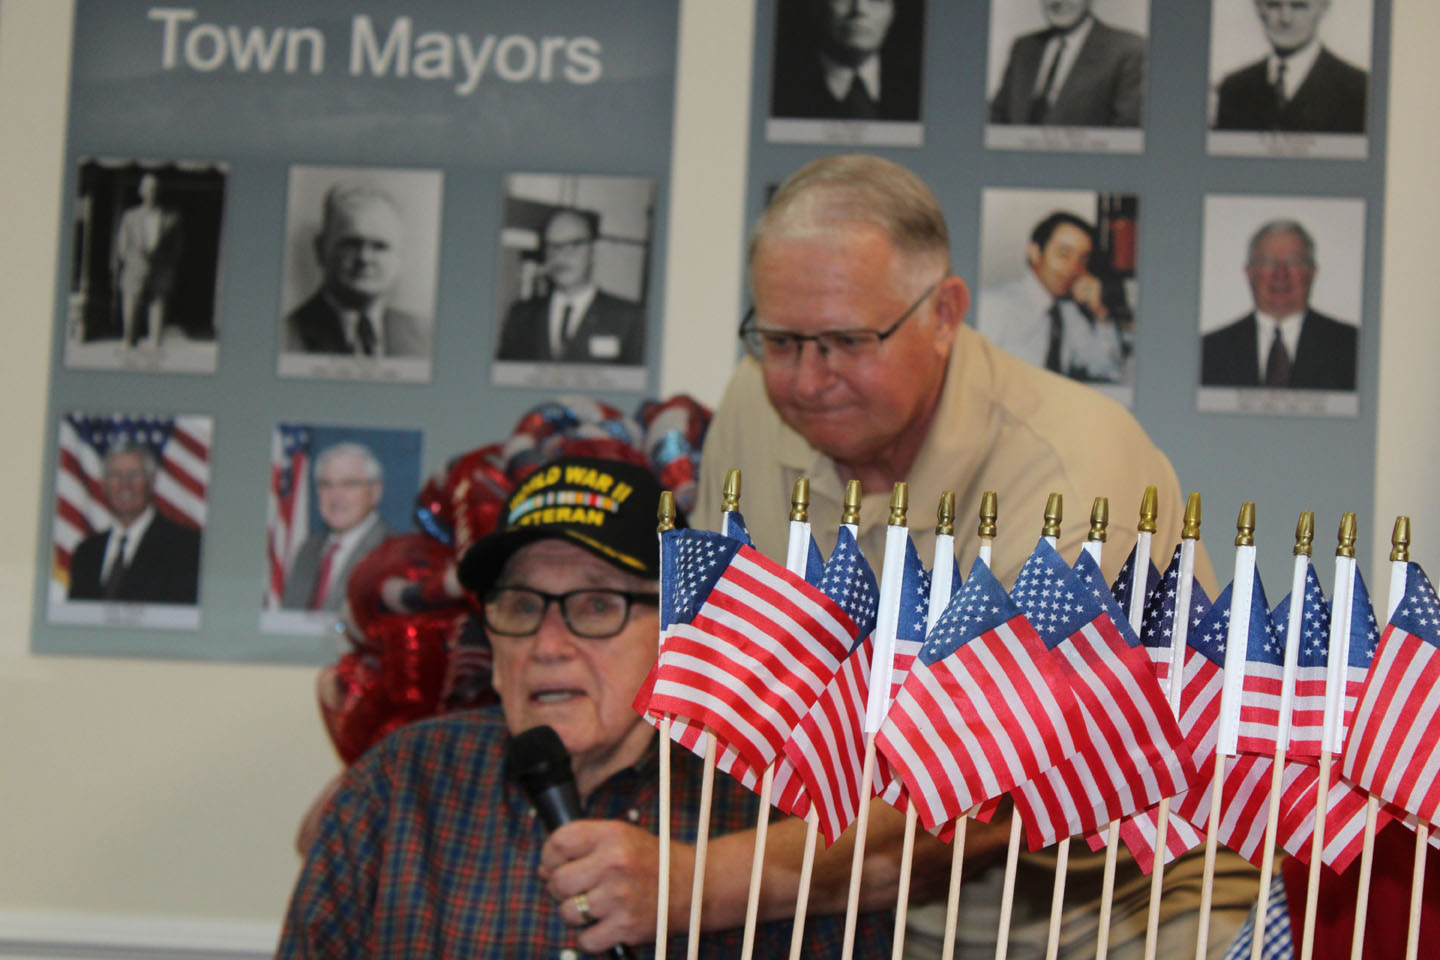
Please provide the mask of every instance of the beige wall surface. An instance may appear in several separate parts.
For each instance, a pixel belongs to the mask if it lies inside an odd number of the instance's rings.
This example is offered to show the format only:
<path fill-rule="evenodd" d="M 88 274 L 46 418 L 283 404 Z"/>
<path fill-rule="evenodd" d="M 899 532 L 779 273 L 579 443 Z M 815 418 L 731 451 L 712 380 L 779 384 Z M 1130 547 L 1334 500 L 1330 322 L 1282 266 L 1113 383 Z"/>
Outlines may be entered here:
<path fill-rule="evenodd" d="M 28 652 L 46 395 L 52 320 L 71 4 L 56 0 L 0 0 L 0 321 L 7 334 L 0 356 L 0 401 L 6 409 L 0 479 L 0 685 L 0 955 L 15 955 L 14 943 L 75 941 L 224 948 L 260 954 L 273 936 L 297 867 L 291 837 L 302 810 L 337 766 L 316 716 L 309 669 L 30 656 Z M 1430 370 L 1440 351 L 1440 277 L 1431 254 L 1440 205 L 1432 159 L 1440 147 L 1432 100 L 1440 69 L 1430 52 L 1440 39 L 1440 9 L 1429 0 L 1399 0 L 1395 3 L 1381 348 L 1380 434 L 1375 517 L 1406 510 L 1415 518 L 1418 558 L 1440 573 L 1440 504 L 1434 494 L 1440 457 L 1440 381 Z M 716 0 L 683 0 L 662 394 L 685 389 L 713 403 L 729 368 L 698 358 L 733 357 L 741 246 L 753 4 Z M 1377 531 L 1373 556 L 1381 556 L 1387 531 Z"/>

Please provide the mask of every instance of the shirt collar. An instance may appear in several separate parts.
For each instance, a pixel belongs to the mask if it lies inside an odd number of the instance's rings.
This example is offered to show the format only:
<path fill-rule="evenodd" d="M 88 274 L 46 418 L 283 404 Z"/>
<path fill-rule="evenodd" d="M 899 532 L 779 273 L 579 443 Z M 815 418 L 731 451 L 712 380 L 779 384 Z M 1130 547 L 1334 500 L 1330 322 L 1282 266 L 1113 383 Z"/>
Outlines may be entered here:
<path fill-rule="evenodd" d="M 127 537 L 127 548 L 136 543 L 143 537 L 154 517 L 155 511 L 153 504 L 147 506 L 129 526 L 122 526 L 117 522 L 114 527 L 118 532 Z"/>
<path fill-rule="evenodd" d="M 820 58 L 826 86 L 835 100 L 842 101 L 847 97 L 853 77 L 859 76 L 871 99 L 878 103 L 881 98 L 879 53 L 872 54 L 857 67 L 851 67 L 840 63 L 822 52 Z"/>
<path fill-rule="evenodd" d="M 1317 36 L 1303 47 L 1282 57 L 1272 48 L 1267 58 L 1267 77 L 1272 87 L 1275 82 L 1282 58 L 1286 65 L 1285 80 L 1285 95 L 1288 100 L 1293 96 L 1312 68 L 1321 50 L 1321 45 Z"/>
<path fill-rule="evenodd" d="M 378 514 L 372 510 L 362 521 L 350 529 L 340 534 L 331 533 L 326 544 L 335 543 L 339 551 L 345 551 L 350 549 L 378 523 Z"/>
<path fill-rule="evenodd" d="M 1264 313 L 1257 309 L 1255 313 L 1257 324 L 1257 333 L 1262 371 L 1264 368 L 1277 326 L 1280 330 L 1282 340 L 1293 363 L 1296 354 L 1300 330 L 1304 317 L 1304 311 L 1277 318 Z"/>

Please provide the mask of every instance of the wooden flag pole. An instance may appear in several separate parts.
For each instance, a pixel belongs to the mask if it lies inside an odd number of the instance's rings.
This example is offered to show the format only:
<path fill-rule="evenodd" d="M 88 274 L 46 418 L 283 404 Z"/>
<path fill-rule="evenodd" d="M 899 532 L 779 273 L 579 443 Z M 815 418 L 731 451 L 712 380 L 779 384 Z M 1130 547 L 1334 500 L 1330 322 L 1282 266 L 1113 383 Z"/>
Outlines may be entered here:
<path fill-rule="evenodd" d="M 955 495 L 952 491 L 943 491 L 937 509 L 936 539 L 932 559 L 932 576 L 926 616 L 926 634 L 933 628 L 945 611 L 953 588 Z M 918 821 L 918 809 L 916 803 L 907 803 L 895 916 L 895 929 L 892 944 L 892 960 L 901 960 L 903 953 L 915 838 Z"/>
<path fill-rule="evenodd" d="M 655 960 L 665 960 L 668 936 L 668 927 L 671 839 L 671 766 L 670 743 L 671 721 L 669 715 L 662 717 L 659 726 L 659 796 L 657 869 L 658 875 L 657 890 Z M 662 491 L 659 502 L 657 531 L 663 565 L 664 533 L 674 529 L 676 512 L 673 494 L 669 491 Z"/>
<path fill-rule="evenodd" d="M 1195 554 L 1200 535 L 1202 508 L 1200 495 L 1193 491 L 1187 498 L 1181 535 L 1181 552 L 1177 583 L 1177 595 L 1171 623 L 1171 658 L 1166 690 L 1172 715 L 1178 719 L 1183 681 L 1183 666 L 1188 633 L 1190 604 L 1193 588 Z M 1144 960 L 1155 960 L 1158 941 L 1159 912 L 1162 895 L 1170 804 L 1167 797 L 1159 802 L 1155 839 Z"/>
<path fill-rule="evenodd" d="M 1059 949 L 1065 889 L 1068 876 L 1068 866 L 1071 838 L 1067 836 L 1058 842 L 1052 901 L 1047 941 L 1046 960 L 1056 960 Z M 1107 536 L 1108 518 L 1108 498 L 1102 496 L 1096 498 L 1092 507 L 1091 524 L 1087 540 L 1082 549 L 1090 553 L 1098 566 L 1102 560 L 1103 544 Z"/>
<path fill-rule="evenodd" d="M 767 841 L 775 768 L 773 763 L 763 772 L 759 794 L 759 804 L 741 954 L 742 960 L 750 960 L 753 954 L 755 936 L 758 924 L 758 908 L 763 876 L 764 858 Z M 809 488 L 808 478 L 802 477 L 796 480 L 793 487 L 786 561 L 787 571 L 803 577 L 807 567 L 811 534 L 808 518 Z"/>
<path fill-rule="evenodd" d="M 1269 903 L 1269 891 L 1273 869 L 1275 839 L 1277 834 L 1291 716 L 1292 692 L 1297 666 L 1306 581 L 1312 550 L 1314 530 L 1314 513 L 1307 510 L 1302 512 L 1297 525 L 1293 567 L 1281 683 L 1281 692 L 1276 731 L 1276 744 L 1273 756 L 1270 792 L 1267 798 L 1267 821 L 1263 848 L 1260 881 L 1255 912 L 1255 929 L 1251 944 L 1251 960 L 1262 960 L 1265 938 L 1263 934 Z"/>
<path fill-rule="evenodd" d="M 842 960 L 851 960 L 857 921 L 865 841 L 868 830 L 868 813 L 873 790 L 875 739 L 888 711 L 904 564 L 909 537 L 907 522 L 908 500 L 908 483 L 895 482 L 892 492 L 881 575 L 870 682 L 863 727 L 866 747 L 860 786 L 858 814 L 845 921 Z"/>
<path fill-rule="evenodd" d="M 1138 638 L 1142 630 L 1143 612 L 1152 544 L 1158 510 L 1158 493 L 1155 485 L 1148 485 L 1142 498 L 1134 556 L 1135 560 L 1130 581 L 1125 587 L 1128 597 L 1128 623 Z M 1110 822 L 1107 832 L 1101 903 L 1098 921 L 1096 960 L 1106 960 L 1108 953 L 1109 928 L 1112 916 L 1115 878 L 1117 866 L 1120 820 Z"/>
<path fill-rule="evenodd" d="M 792 932 L 790 960 L 799 960 L 802 951 L 803 933 L 807 911 L 818 833 L 818 815 L 813 805 L 806 818 L 807 825 Z M 857 537 L 862 493 L 859 481 L 852 479 L 847 482 L 840 525 L 849 528 L 851 535 Z"/>
<path fill-rule="evenodd" d="M 1320 872 L 1323 858 L 1326 819 L 1329 807 L 1330 778 L 1333 754 L 1338 753 L 1344 736 L 1343 723 L 1355 572 L 1356 514 L 1348 512 L 1343 514 L 1339 530 L 1331 611 L 1330 638 L 1327 664 L 1326 695 L 1310 861 L 1307 882 L 1307 898 L 1302 935 L 1301 959 L 1312 960 Z"/>
<path fill-rule="evenodd" d="M 1417 825 L 1415 847 L 1414 864 L 1406 946 L 1406 960 L 1417 960 L 1425 867 L 1428 849 L 1429 829 L 1423 822 Z"/>
<path fill-rule="evenodd" d="M 1011 829 L 1007 851 L 1006 868 L 1002 893 L 995 960 L 1004 960 L 1007 954 L 1010 923 L 1013 910 L 1014 891 L 1017 872 L 1022 825 L 1018 812 L 1012 808 Z M 1058 493 L 1051 493 L 1047 499 L 1041 536 L 1048 540 L 1052 548 L 1057 543 L 1063 518 L 1063 496 Z"/>
<path fill-rule="evenodd" d="M 951 873 L 946 905 L 946 917 L 942 945 L 942 960 L 953 960 L 958 927 L 958 911 L 963 865 L 964 848 L 967 830 L 967 819 L 980 809 L 978 805 L 956 821 L 952 845 Z M 977 533 L 979 539 L 978 558 L 989 565 L 991 561 L 993 542 L 997 534 L 998 506 L 998 497 L 995 491 L 985 491 L 982 495 Z"/>
<path fill-rule="evenodd" d="M 1226 761 L 1237 753 L 1239 717 L 1248 645 L 1250 615 L 1255 573 L 1255 534 L 1256 516 L 1254 502 L 1246 501 L 1242 505 L 1237 522 L 1235 572 L 1233 579 L 1215 757 L 1198 923 L 1196 954 L 1197 960 L 1204 960 L 1207 954 L 1217 841 Z M 1172 683 L 1180 679 L 1172 674 Z"/>
<path fill-rule="evenodd" d="M 692 882 L 687 940 L 687 960 L 697 960 L 699 952 L 704 880 L 708 858 L 708 840 L 713 797 L 713 788 L 719 748 L 717 738 L 711 730 L 704 732 L 704 761 L 700 795 L 697 813 L 697 831 L 695 845 L 695 862 Z M 741 485 L 741 470 L 732 467 L 727 472 L 722 490 L 722 534 L 731 537 L 731 517 L 739 508 Z"/>
<path fill-rule="evenodd" d="M 1370 882 L 1373 864 L 1375 836 L 1380 799 L 1372 794 L 1367 797 L 1365 829 L 1362 835 L 1362 846 L 1351 954 L 1351 960 L 1362 960 L 1364 931 L 1367 917 Z M 1406 567 L 1409 561 L 1410 529 L 1409 516 L 1397 516 L 1392 530 L 1391 571 L 1386 611 L 1386 622 L 1392 617 L 1402 598 L 1405 589 Z"/>

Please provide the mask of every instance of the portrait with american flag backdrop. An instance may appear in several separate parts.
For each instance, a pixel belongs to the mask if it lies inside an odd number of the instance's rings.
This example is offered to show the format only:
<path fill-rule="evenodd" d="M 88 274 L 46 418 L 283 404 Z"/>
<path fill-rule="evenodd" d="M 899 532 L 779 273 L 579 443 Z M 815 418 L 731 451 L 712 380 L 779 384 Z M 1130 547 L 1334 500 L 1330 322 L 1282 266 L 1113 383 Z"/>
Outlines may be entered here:
<path fill-rule="evenodd" d="M 200 542 L 207 521 L 213 424 L 208 416 L 69 411 L 60 417 L 47 615 L 52 623 L 194 629 L 199 623 Z M 133 482 L 127 490 L 120 478 L 119 466 L 133 467 Z"/>

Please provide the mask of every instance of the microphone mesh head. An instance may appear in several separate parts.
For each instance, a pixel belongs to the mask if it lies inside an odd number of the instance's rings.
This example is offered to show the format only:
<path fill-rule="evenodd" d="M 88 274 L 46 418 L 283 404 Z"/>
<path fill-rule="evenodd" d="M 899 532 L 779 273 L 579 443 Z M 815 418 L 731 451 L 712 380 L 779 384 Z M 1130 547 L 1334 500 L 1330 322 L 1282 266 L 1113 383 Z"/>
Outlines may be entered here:
<path fill-rule="evenodd" d="M 506 761 L 508 774 L 532 797 L 548 788 L 574 782 L 569 754 L 559 736 L 551 727 L 543 725 L 529 729 L 514 737 L 509 744 Z"/>

